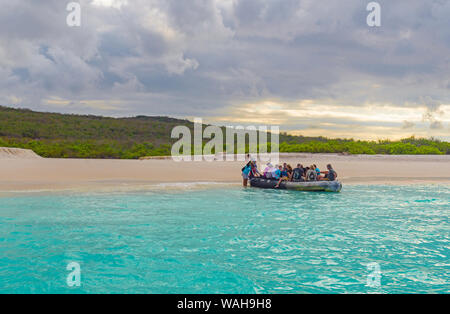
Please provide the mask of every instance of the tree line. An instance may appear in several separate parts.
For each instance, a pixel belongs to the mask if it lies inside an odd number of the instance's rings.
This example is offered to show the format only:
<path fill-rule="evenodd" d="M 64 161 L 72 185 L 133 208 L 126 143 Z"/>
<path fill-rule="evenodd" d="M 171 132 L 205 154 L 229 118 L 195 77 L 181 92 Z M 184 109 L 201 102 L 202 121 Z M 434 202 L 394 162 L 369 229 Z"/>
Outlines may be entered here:
<path fill-rule="evenodd" d="M 191 121 L 162 117 L 153 117 L 141 116 L 126 118 L 115 118 L 86 115 L 79 115 L 37 112 L 25 109 L 17 109 L 0 106 L 0 146 L 31 149 L 43 157 L 58 158 L 102 158 L 135 159 L 146 156 L 169 156 L 175 139 L 171 139 L 171 131 L 175 126 L 184 125 L 193 130 L 194 125 Z M 397 141 L 382 140 L 376 141 L 364 141 L 349 139 L 330 139 L 323 137 L 312 137 L 294 136 L 282 132 L 279 147 L 280 152 L 333 153 L 364 154 L 450 154 L 450 143 L 434 139 L 428 139 L 411 137 Z"/>

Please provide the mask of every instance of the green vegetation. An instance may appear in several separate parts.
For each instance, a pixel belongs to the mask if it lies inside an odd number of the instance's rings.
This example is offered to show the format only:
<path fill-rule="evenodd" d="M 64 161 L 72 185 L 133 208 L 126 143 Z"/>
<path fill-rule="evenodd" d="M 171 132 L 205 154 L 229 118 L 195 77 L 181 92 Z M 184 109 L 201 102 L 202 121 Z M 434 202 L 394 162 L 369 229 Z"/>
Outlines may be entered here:
<path fill-rule="evenodd" d="M 141 116 L 130 118 L 117 118 L 49 113 L 43 113 L 22 109 L 15 109 L 0 106 L 0 147 L 15 147 L 31 149 L 43 157 L 64 158 L 113 158 L 134 159 L 145 156 L 159 156 L 170 155 L 171 147 L 175 140 L 170 138 L 171 130 L 178 125 L 184 125 L 191 129 L 193 135 L 193 123 L 189 121 L 162 117 L 151 117 Z M 355 154 L 450 154 L 450 143 L 432 139 L 418 139 L 413 137 L 399 141 L 361 141 L 337 139 L 329 139 L 322 137 L 312 137 L 294 136 L 283 133 L 280 137 L 280 152 L 344 153 Z"/>
<path fill-rule="evenodd" d="M 446 154 L 450 154 L 450 143 L 446 142 L 441 142 L 436 140 L 416 139 L 414 137 L 393 142 L 391 141 L 353 141 L 331 140 L 324 142 L 315 141 L 299 144 L 289 144 L 284 142 L 280 144 L 280 152 L 300 152 L 323 153 L 338 153 L 361 154 L 392 154 L 399 155 L 406 154 L 413 155 L 432 154 L 437 155 Z"/>
<path fill-rule="evenodd" d="M 37 154 L 46 157 L 64 158 L 68 157 L 77 158 L 117 158 L 132 159 L 148 155 L 157 156 L 170 154 L 171 141 L 170 136 L 172 128 L 178 125 L 186 125 L 193 129 L 193 124 L 186 120 L 181 120 L 162 117 L 148 117 L 140 116 L 132 118 L 122 118 L 118 119 L 105 117 L 33 112 L 28 110 L 0 107 L 0 146 L 25 148 L 34 150 Z"/>

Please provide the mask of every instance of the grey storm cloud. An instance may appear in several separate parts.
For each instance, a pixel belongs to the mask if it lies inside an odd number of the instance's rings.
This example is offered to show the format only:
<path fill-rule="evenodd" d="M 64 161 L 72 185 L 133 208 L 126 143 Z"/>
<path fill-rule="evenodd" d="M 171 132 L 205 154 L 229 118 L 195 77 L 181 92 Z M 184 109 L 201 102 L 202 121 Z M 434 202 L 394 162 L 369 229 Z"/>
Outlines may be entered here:
<path fill-rule="evenodd" d="M 444 127 L 442 123 L 443 122 L 438 121 L 434 121 L 430 124 L 430 128 L 433 129 L 443 129 Z"/>
<path fill-rule="evenodd" d="M 415 123 L 408 121 L 404 120 L 406 121 L 403 121 L 403 123 L 402 128 L 405 129 L 409 129 L 414 127 L 415 125 Z"/>
<path fill-rule="evenodd" d="M 56 0 L 34 1 L 17 0 L 13 1 L 0 0 L 0 76 L 0 102 L 5 105 L 15 105 L 34 109 L 107 114 L 160 114 L 180 116 L 212 116 L 216 110 L 241 102 L 256 102 L 263 99 L 276 99 L 289 102 L 305 99 L 329 99 L 347 105 L 362 106 L 368 103 L 387 103 L 393 106 L 428 107 L 430 115 L 438 112 L 441 104 L 450 103 L 448 90 L 450 67 L 450 1 L 435 0 L 379 1 L 382 9 L 382 27 L 370 28 L 366 23 L 368 1 L 357 0 L 320 2 L 313 0 L 162 0 L 95 1 L 81 0 L 81 27 L 67 27 L 66 22 L 66 1 Z M 433 99 L 433 107 L 423 100 L 424 95 Z M 71 105 L 57 108 L 58 101 Z M 102 101 L 108 106 L 97 106 Z M 429 118 L 430 123 L 440 122 Z"/>

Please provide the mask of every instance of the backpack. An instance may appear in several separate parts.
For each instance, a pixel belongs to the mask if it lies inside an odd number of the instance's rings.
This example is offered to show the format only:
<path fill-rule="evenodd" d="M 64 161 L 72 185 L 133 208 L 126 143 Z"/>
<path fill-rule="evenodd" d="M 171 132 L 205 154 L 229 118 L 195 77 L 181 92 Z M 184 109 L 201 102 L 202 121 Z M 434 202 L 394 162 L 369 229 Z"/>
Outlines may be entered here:
<path fill-rule="evenodd" d="M 301 177 L 301 172 L 299 168 L 295 168 L 293 171 L 293 180 L 299 180 Z"/>
<path fill-rule="evenodd" d="M 250 162 L 249 162 L 241 169 L 242 173 L 250 164 Z"/>
<path fill-rule="evenodd" d="M 336 178 L 336 172 L 334 170 L 330 170 L 327 176 L 327 179 L 330 181 L 334 181 Z"/>

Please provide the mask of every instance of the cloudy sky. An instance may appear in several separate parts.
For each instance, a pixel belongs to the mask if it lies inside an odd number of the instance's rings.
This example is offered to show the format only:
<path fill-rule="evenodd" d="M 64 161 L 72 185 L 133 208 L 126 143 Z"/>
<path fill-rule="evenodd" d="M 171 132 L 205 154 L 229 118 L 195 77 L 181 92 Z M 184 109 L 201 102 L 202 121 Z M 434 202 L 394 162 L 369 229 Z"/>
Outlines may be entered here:
<path fill-rule="evenodd" d="M 202 117 L 206 122 L 224 125 L 250 125 L 270 124 L 279 125 L 282 130 L 297 134 L 371 139 L 396 138 L 412 135 L 450 139 L 450 0 L 377 1 L 381 6 L 381 27 L 369 27 L 366 22 L 368 0 L 115 0 L 81 0 L 81 27 L 69 27 L 66 22 L 68 0 L 0 0 L 0 104 L 43 111 L 98 114 L 111 116 L 162 115 L 187 118 Z"/>

